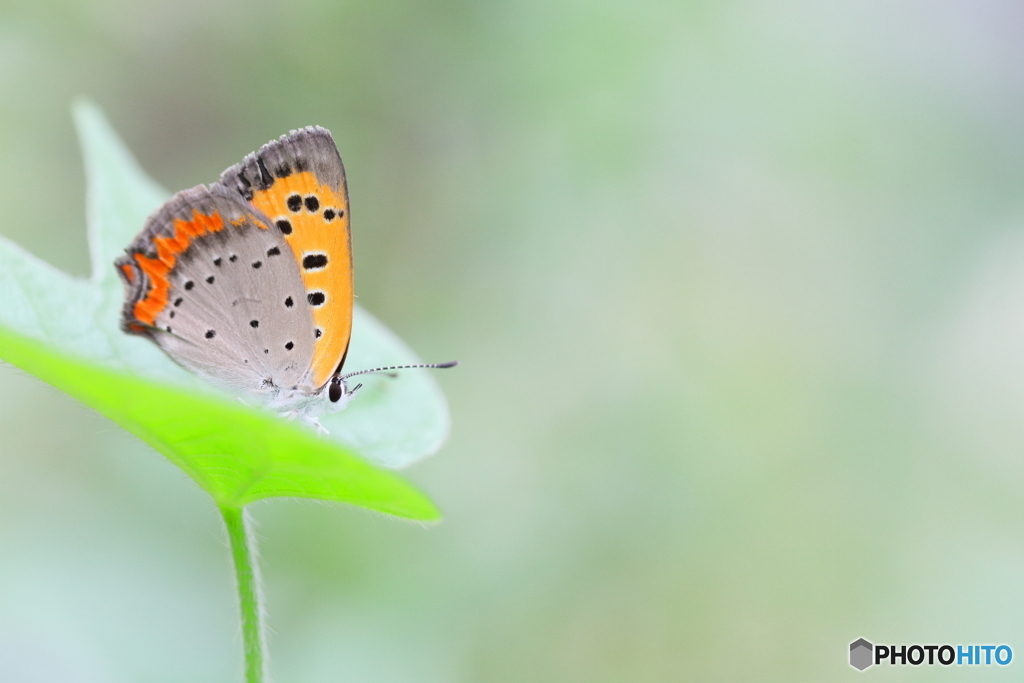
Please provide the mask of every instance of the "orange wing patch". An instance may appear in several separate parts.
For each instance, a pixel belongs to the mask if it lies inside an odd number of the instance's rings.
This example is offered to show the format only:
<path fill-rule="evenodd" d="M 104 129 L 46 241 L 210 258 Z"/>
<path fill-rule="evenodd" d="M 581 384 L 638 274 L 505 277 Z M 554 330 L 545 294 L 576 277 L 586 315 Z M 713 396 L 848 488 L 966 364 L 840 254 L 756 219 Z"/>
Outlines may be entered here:
<path fill-rule="evenodd" d="M 251 204 L 265 213 L 283 233 L 298 263 L 316 329 L 317 341 L 311 365 L 312 382 L 318 387 L 323 386 L 340 365 L 347 351 L 351 331 L 353 300 L 353 276 L 347 200 L 343 188 L 336 192 L 327 185 L 320 184 L 312 172 L 304 171 L 276 179 L 268 189 L 254 192 Z"/>
<path fill-rule="evenodd" d="M 167 305 L 170 286 L 168 275 L 174 267 L 178 255 L 184 252 L 195 238 L 223 229 L 224 223 L 219 213 L 206 215 L 194 210 L 192 220 L 174 219 L 174 233 L 170 236 L 160 236 L 153 239 L 157 254 L 157 258 L 150 258 L 141 253 L 134 253 L 134 258 L 139 267 L 149 278 L 151 286 L 145 297 L 134 304 L 133 313 L 138 320 L 150 326 L 154 325 L 156 318 Z"/>

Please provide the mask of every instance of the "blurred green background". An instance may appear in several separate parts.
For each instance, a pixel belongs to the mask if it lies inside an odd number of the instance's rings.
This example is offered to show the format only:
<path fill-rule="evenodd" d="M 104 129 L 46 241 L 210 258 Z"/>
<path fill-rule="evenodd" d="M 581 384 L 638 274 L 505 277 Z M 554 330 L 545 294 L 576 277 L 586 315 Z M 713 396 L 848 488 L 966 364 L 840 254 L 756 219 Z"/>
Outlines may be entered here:
<path fill-rule="evenodd" d="M 439 454 L 406 472 L 444 508 L 446 521 L 429 530 L 346 507 L 282 500 L 258 504 L 274 675 L 279 683 L 790 681 L 963 678 L 1005 680 L 1017 669 L 899 667 L 859 674 L 846 664 L 848 642 L 862 636 L 876 643 L 1007 643 L 1024 658 L 1024 504 L 1019 493 L 1024 467 L 1024 9 L 1009 0 L 715 2 L 498 0 L 486 2 L 155 0 L 1 1 L 0 10 L 0 233 L 71 273 L 87 275 L 83 172 L 69 112 L 71 99 L 83 94 L 99 102 L 148 172 L 171 191 L 209 181 L 261 144 L 297 126 L 319 124 L 332 129 L 349 172 L 358 299 L 431 362 L 459 358 L 464 366 L 437 376 L 452 403 L 453 437 Z M 7 683 L 224 682 L 241 680 L 241 653 L 228 555 L 216 508 L 185 475 L 116 426 L 20 371 L 0 367 L 0 679 Z"/>

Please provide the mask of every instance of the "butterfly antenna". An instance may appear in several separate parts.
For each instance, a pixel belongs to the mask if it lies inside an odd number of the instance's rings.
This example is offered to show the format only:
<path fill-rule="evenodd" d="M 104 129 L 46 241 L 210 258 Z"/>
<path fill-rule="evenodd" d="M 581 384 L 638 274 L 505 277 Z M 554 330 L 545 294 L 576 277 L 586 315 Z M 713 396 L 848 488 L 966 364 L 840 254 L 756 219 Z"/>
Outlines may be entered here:
<path fill-rule="evenodd" d="M 458 361 L 452 361 L 450 362 L 435 364 L 422 364 L 398 366 L 382 367 L 364 370 L 346 374 L 340 377 L 340 381 L 348 378 L 364 374 L 384 372 L 406 369 L 426 368 L 441 369 L 454 367 L 458 365 Z"/>

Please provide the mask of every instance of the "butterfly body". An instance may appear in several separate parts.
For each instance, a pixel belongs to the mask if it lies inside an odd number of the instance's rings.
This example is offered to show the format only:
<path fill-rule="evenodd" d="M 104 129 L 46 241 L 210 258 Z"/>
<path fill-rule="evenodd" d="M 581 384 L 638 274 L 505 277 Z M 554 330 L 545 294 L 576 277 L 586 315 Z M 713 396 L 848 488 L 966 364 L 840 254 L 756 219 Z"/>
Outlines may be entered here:
<path fill-rule="evenodd" d="M 180 191 L 155 212 L 115 265 L 126 287 L 121 326 L 125 332 L 149 338 L 179 364 L 246 400 L 252 400 L 289 415 L 309 418 L 342 408 L 352 396 L 339 374 L 351 339 L 353 284 L 347 192 L 343 164 L 329 132 L 317 126 L 295 131 L 266 145 L 223 173 L 219 182 Z"/>

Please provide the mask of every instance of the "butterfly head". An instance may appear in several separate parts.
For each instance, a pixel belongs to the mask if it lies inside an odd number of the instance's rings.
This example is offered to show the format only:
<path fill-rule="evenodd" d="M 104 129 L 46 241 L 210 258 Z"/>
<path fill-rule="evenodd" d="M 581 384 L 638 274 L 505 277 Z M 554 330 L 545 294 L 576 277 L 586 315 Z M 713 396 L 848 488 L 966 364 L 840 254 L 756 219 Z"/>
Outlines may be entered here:
<path fill-rule="evenodd" d="M 307 386 L 296 386 L 287 388 L 271 387 L 263 396 L 263 405 L 269 409 L 284 414 L 295 414 L 311 417 L 316 417 L 340 411 L 347 406 L 361 385 L 350 389 L 344 379 L 334 376 L 318 391 Z"/>

